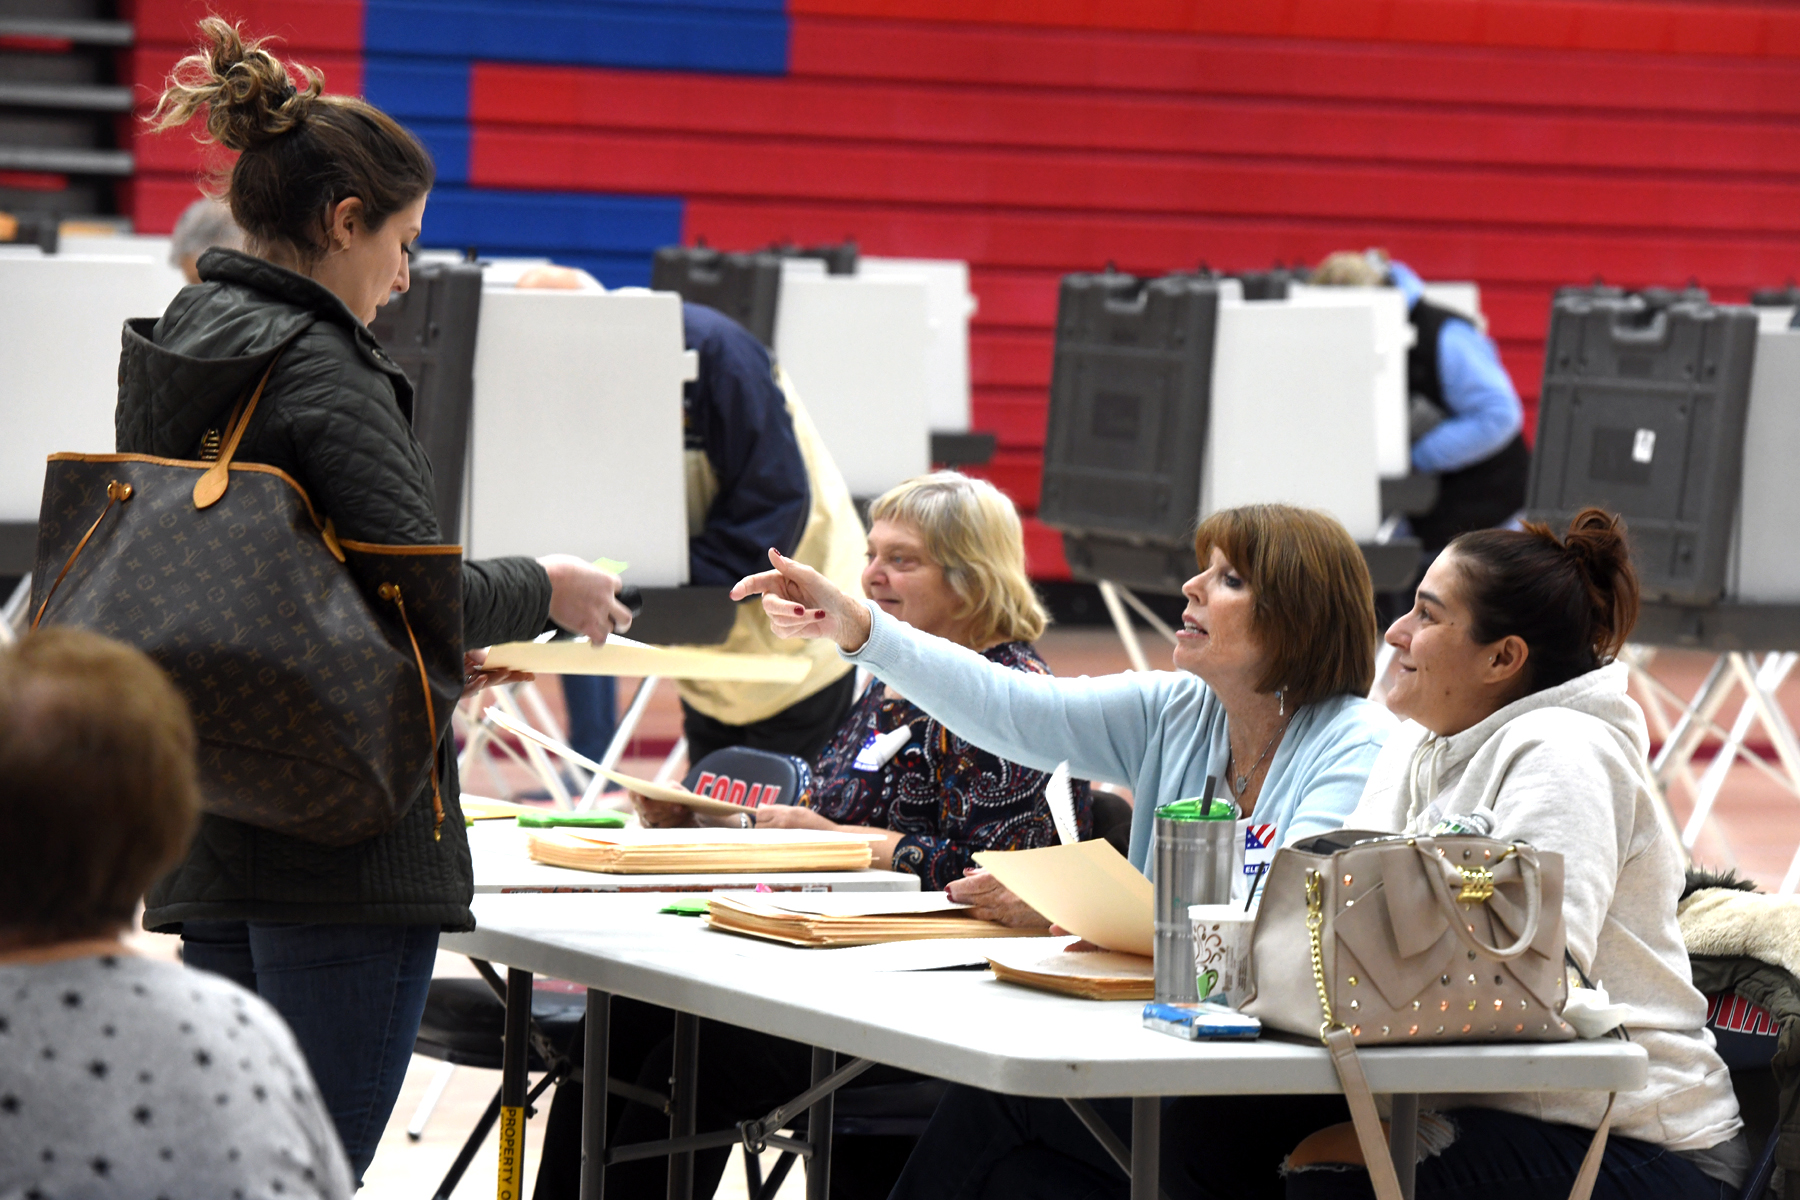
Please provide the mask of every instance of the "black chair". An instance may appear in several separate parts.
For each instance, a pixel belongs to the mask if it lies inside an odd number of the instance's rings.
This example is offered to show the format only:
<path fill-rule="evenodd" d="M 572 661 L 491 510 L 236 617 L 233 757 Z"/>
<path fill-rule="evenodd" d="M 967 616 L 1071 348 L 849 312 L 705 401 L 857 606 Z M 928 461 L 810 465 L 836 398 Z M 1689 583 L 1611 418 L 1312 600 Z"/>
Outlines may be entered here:
<path fill-rule="evenodd" d="M 683 781 L 683 787 L 697 794 L 751 807 L 767 804 L 792 804 L 811 787 L 811 772 L 806 762 L 795 756 L 742 747 L 727 747 L 713 752 L 691 767 Z"/>
<path fill-rule="evenodd" d="M 1743 1120 L 1753 1145 L 1760 1140 L 1762 1145 L 1738 1200 L 1761 1200 L 1773 1177 L 1780 1132 L 1779 1096 L 1771 1065 L 1779 1044 L 1779 1026 L 1768 1010 L 1732 992 L 1708 996 L 1707 1028 L 1713 1032 L 1719 1053 L 1729 1070 Z"/>
<path fill-rule="evenodd" d="M 456 1066 L 500 1071 L 503 1061 L 505 983 L 489 963 L 471 958 L 481 979 L 445 978 L 432 980 L 414 1052 Z M 527 1095 L 527 1109 L 545 1090 L 569 1075 L 574 1065 L 568 1055 L 585 1009 L 586 993 L 565 993 L 537 987 L 533 993 L 528 1070 L 544 1074 Z M 434 1200 L 448 1200 L 499 1116 L 501 1094 L 498 1088 L 434 1194 Z"/>

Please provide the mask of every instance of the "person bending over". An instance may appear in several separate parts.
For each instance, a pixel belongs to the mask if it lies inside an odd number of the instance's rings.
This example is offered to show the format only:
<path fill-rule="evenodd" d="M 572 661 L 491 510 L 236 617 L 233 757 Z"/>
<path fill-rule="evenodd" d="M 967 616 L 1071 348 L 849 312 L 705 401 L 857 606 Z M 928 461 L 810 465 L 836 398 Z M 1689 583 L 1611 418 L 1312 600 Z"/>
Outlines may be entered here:
<path fill-rule="evenodd" d="M 31 633 L 0 657 L 0 929 L 0 1195 L 12 1197 L 125 1195 L 147 1197 L 271 1195 L 348 1200 L 355 1190 L 339 1139 L 293 1036 L 268 1003 L 218 976 L 137 957 L 121 941 L 148 883 L 183 855 L 198 816 L 194 733 L 185 702 L 147 655 L 83 630 L 56 628 Z"/>
<path fill-rule="evenodd" d="M 1043 795 L 1049 774 L 1010 762 L 961 739 L 893 689 L 873 680 L 813 765 L 813 788 L 798 804 L 765 805 L 755 810 L 758 827 L 857 829 L 883 835 L 874 846 L 876 866 L 917 874 L 925 890 L 940 890 L 969 869 L 976 851 L 1056 845 L 1059 837 Z M 1001 669 L 1045 677 L 1049 670 L 1031 645 L 1048 621 L 1025 573 L 1022 528 L 1011 502 L 988 482 L 945 471 L 907 481 L 873 504 L 863 589 L 872 602 L 900 622 L 968 648 Z M 714 1130 L 762 1115 L 806 1089 L 810 1081 L 810 1050 L 803 1045 L 707 1020 L 701 1023 L 698 1127 Z M 578 1175 L 579 1084 L 563 1084 L 553 1104 L 537 1195 L 573 1196 Z M 636 1078 L 645 1088 L 660 1089 L 670 1067 L 669 1016 L 614 998 L 613 1026 L 655 1046 Z M 607 1186 L 630 1195 L 660 1194 L 666 1184 L 663 1160 L 644 1160 L 608 1168 Z M 620 1105 L 615 1136 L 622 1141 L 654 1140 L 667 1123 L 661 1111 Z M 891 1183 L 896 1164 L 859 1158 L 857 1146 L 845 1142 L 835 1160 L 838 1173 L 855 1172 L 866 1190 L 881 1171 Z M 674 826 L 694 823 L 693 809 L 635 797 L 645 824 Z M 706 1151 L 697 1158 L 695 1194 L 710 1197 L 723 1171 L 727 1153 Z M 1079 837 L 1090 833 L 1090 797 L 1086 782 L 1073 781 L 1071 797 Z M 864 1084 L 915 1077 L 879 1068 Z"/>
<path fill-rule="evenodd" d="M 1319 286 L 1394 286 L 1403 293 L 1416 339 L 1408 354 L 1408 382 L 1412 414 L 1411 462 L 1414 471 L 1439 475 L 1439 497 L 1430 512 L 1409 518 L 1428 560 L 1460 533 L 1508 524 L 1525 505 L 1530 459 L 1523 433 L 1523 406 L 1492 341 L 1469 318 L 1424 299 L 1424 282 L 1406 264 L 1390 260 L 1382 250 L 1342 251 L 1326 257 L 1310 280 Z"/>
<path fill-rule="evenodd" d="M 734 597 L 760 594 L 777 633 L 827 639 L 957 735 L 1001 757 L 1044 771 L 1064 759 L 1079 776 L 1129 785 L 1135 795 L 1129 858 L 1144 870 L 1156 806 L 1201 794 L 1210 774 L 1256 823 L 1272 825 L 1274 845 L 1336 829 L 1354 805 L 1394 720 L 1364 696 L 1372 682 L 1376 633 L 1369 573 L 1354 541 L 1339 523 L 1323 514 L 1284 505 L 1259 505 L 1216 512 L 1201 522 L 1195 544 L 1199 573 L 1182 588 L 1188 602 L 1173 659 L 1176 671 L 1066 679 L 1012 672 L 965 648 L 899 623 L 879 605 L 855 601 L 813 571 L 770 552 L 775 569 L 739 582 Z M 1083 1194 L 1079 1189 L 1122 1185 L 1123 1175 L 1065 1105 L 955 1087 L 940 1106 L 895 1189 L 896 1197 L 949 1195 Z M 1279 1194 L 1275 1167 L 1300 1135 L 1343 1111 L 1341 1099 L 1232 1099 L 1231 1138 L 1244 1163 L 1218 1179 L 1236 1195 Z M 1023 925 L 1045 921 L 983 873 L 950 885 L 952 898 L 974 902 L 976 915 Z M 1128 1139 L 1128 1104 L 1104 1100 L 1096 1107 Z M 1168 1138 L 1166 1151 L 1204 1155 L 1218 1147 L 1204 1139 Z M 1219 1123 L 1212 1106 L 1180 1102 L 1197 1110 L 1168 1120 Z M 1233 890 L 1242 899 L 1249 883 L 1240 878 Z"/>
<path fill-rule="evenodd" d="M 1498 839 L 1523 842 L 1563 856 L 1567 949 L 1575 964 L 1627 1009 L 1626 1032 L 1649 1056 L 1648 1082 L 1641 1090 L 1619 1093 L 1595 1196 L 1728 1200 L 1740 1189 L 1751 1158 L 1728 1073 L 1705 1030 L 1706 1002 L 1694 986 L 1675 908 L 1683 886 L 1683 855 L 1657 820 L 1644 714 L 1627 693 L 1628 668 L 1614 659 L 1636 621 L 1639 591 L 1619 517 L 1590 508 L 1577 516 L 1563 539 L 1543 525 L 1459 536 L 1434 562 L 1417 590 L 1415 606 L 1387 632 L 1399 669 L 1386 704 L 1405 721 L 1388 741 L 1348 826 L 1426 834 L 1445 817 L 1485 812 Z M 1462 1098 L 1422 1120 L 1435 1134 L 1416 1170 L 1419 1200 L 1501 1194 L 1521 1200 L 1564 1200 L 1608 1101 L 1602 1092 L 1552 1092 Z M 1370 1196 L 1355 1137 L 1341 1124 L 1306 1138 L 1293 1153 L 1286 1191 L 1291 1200 Z"/>
<path fill-rule="evenodd" d="M 179 62 L 154 116 L 158 128 L 177 126 L 204 112 L 207 136 L 237 153 L 226 195 L 249 252 L 210 248 L 197 261 L 202 284 L 182 289 L 161 318 L 126 322 L 115 421 L 117 451 L 177 459 L 216 459 L 229 416 L 267 371 L 266 388 L 237 448 L 235 461 L 275 466 L 292 478 L 342 539 L 396 546 L 440 545 L 430 467 L 410 427 L 413 386 L 367 328 L 380 305 L 409 286 L 408 250 L 420 232 L 435 170 L 422 144 L 387 115 L 358 98 L 324 94 L 316 72 L 296 89 L 286 65 L 220 19 L 202 20 L 203 49 Z M 437 749 L 444 813 L 434 814 L 425 762 L 417 763 L 419 789 L 393 829 L 350 846 L 326 846 L 209 813 L 187 853 L 149 892 L 146 928 L 182 934 L 186 963 L 223 974 L 267 998 L 295 1029 L 358 1176 L 370 1163 L 410 1060 L 442 929 L 472 930 L 472 867 L 460 810 L 454 744 L 447 735 Z M 615 599 L 620 580 L 572 556 L 464 561 L 461 578 L 463 640 L 468 648 L 532 638 L 554 622 L 599 641 L 630 626 L 630 613 Z M 262 779 L 274 796 L 286 795 L 287 764 L 271 756 Z M 465 661 L 475 671 L 484 652 L 476 648 Z"/>
<path fill-rule="evenodd" d="M 927 890 L 939 890 L 971 868 L 975 851 L 1055 845 L 1058 835 L 1043 796 L 1048 773 L 1015 765 L 958 737 L 893 688 L 872 680 L 814 763 L 812 789 L 795 804 L 764 805 L 754 813 L 759 827 L 867 830 L 885 835 L 873 845 L 876 867 L 916 873 Z M 946 470 L 911 480 L 882 495 L 873 505 L 862 591 L 881 610 L 906 625 L 963 646 L 1008 669 L 1046 676 L 1050 672 L 1031 644 L 1049 621 L 1025 574 L 1022 528 L 1011 502 L 989 483 Z M 640 815 L 648 825 L 691 824 L 694 810 L 635 797 Z M 1083 837 L 1089 832 L 1089 792 L 1079 780 L 1071 788 L 1077 827 Z"/>

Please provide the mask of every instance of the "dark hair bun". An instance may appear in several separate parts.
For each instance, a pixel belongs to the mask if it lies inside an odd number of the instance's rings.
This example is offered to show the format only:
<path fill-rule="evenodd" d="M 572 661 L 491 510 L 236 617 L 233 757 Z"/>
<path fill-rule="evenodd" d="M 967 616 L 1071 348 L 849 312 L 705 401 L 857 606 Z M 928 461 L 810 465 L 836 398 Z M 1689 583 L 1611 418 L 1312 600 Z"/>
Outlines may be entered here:
<path fill-rule="evenodd" d="M 1593 614 L 1594 653 L 1602 661 L 1615 657 L 1633 627 L 1639 606 L 1639 588 L 1631 562 L 1622 517 L 1591 506 L 1576 514 L 1562 543 L 1564 552 L 1571 558 L 1587 587 Z"/>
<path fill-rule="evenodd" d="M 204 42 L 200 50 L 178 61 L 149 120 L 155 130 L 181 125 L 205 110 L 207 138 L 235 152 L 257 148 L 289 132 L 304 120 L 323 87 L 323 77 L 308 67 L 296 67 L 306 84 L 297 89 L 286 65 L 265 49 L 262 38 L 245 42 L 239 28 L 215 16 L 205 18 L 198 24 Z"/>

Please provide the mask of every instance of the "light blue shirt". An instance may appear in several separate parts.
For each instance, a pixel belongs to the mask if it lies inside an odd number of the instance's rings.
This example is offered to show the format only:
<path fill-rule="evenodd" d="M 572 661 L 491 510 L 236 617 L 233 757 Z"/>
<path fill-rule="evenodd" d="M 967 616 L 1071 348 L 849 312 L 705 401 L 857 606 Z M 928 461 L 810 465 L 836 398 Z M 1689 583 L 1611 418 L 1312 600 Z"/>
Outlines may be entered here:
<path fill-rule="evenodd" d="M 1441 327 L 1438 340 L 1438 367 L 1441 387 L 1450 415 L 1411 446 L 1412 467 L 1419 472 L 1446 473 L 1469 467 L 1501 451 L 1523 427 L 1523 406 L 1491 340 L 1470 322 L 1449 320 Z M 1405 263 L 1391 262 L 1389 268 L 1394 285 L 1403 293 L 1409 311 L 1423 295 L 1424 283 Z"/>
<path fill-rule="evenodd" d="M 1134 795 L 1129 858 L 1139 870 L 1146 870 L 1156 806 L 1202 795 L 1208 774 L 1224 781 L 1229 750 L 1224 706 L 1200 679 L 1184 672 L 1153 672 L 1062 678 L 1011 671 L 966 648 L 921 632 L 885 614 L 871 602 L 872 630 L 865 647 L 844 657 L 868 670 L 959 736 L 1003 758 L 1047 772 L 1066 759 L 1072 776 L 1130 786 Z M 1258 824 L 1274 824 L 1277 845 L 1337 829 L 1358 802 L 1375 759 L 1396 722 L 1383 706 L 1357 696 L 1339 695 L 1300 708 L 1274 753 L 1253 814 Z"/>

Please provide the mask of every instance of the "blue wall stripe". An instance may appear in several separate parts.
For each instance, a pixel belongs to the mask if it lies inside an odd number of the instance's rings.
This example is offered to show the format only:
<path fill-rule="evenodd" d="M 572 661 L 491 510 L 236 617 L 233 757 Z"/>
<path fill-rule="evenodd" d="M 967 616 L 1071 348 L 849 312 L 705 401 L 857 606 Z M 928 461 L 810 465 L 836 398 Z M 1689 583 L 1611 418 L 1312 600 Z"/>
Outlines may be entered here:
<path fill-rule="evenodd" d="M 473 245 L 484 255 L 548 256 L 560 263 L 585 267 L 609 286 L 645 286 L 649 283 L 651 259 L 656 248 L 681 242 L 683 204 L 679 198 L 569 193 L 548 193 L 442 186 L 434 190 L 426 211 L 421 245 L 462 250 Z"/>
<path fill-rule="evenodd" d="M 455 58 L 765 74 L 785 74 L 788 61 L 788 23 L 785 15 L 770 12 L 633 5 L 594 5 L 582 7 L 518 0 L 508 4 L 414 0 L 368 0 L 365 9 L 365 51 L 372 54 L 442 56 Z"/>
<path fill-rule="evenodd" d="M 365 98 L 393 117 L 408 122 L 421 118 L 465 122 L 469 119 L 472 64 L 466 60 L 425 59 L 370 55 L 364 62 L 363 85 Z"/>
<path fill-rule="evenodd" d="M 470 125 L 466 122 L 455 122 L 396 118 L 426 145 L 436 165 L 438 185 L 463 185 L 469 181 Z"/>

